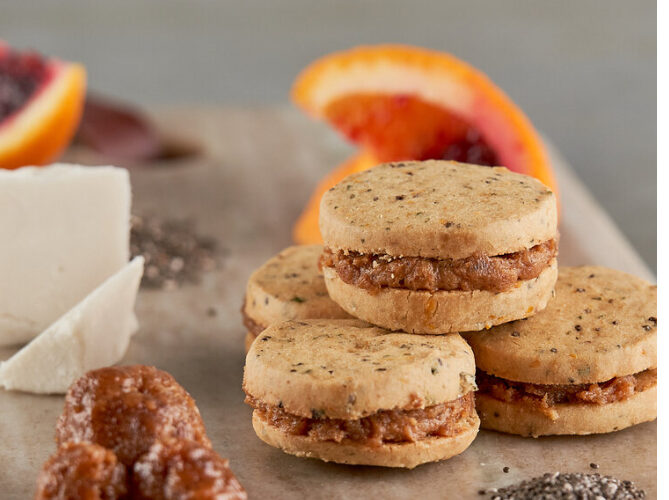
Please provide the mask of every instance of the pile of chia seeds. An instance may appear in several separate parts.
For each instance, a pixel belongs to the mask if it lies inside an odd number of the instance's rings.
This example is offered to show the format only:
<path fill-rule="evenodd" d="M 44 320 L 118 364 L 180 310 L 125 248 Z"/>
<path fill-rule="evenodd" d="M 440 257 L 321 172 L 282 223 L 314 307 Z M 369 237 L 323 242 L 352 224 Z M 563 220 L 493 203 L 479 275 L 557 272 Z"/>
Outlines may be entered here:
<path fill-rule="evenodd" d="M 623 500 L 646 499 L 645 491 L 636 488 L 630 481 L 624 481 L 608 476 L 603 476 L 599 474 L 565 473 L 547 473 L 542 476 L 503 488 L 497 489 L 481 490 L 482 494 L 489 495 L 490 500 L 524 500 L 528 499 L 549 500 Z"/>
<path fill-rule="evenodd" d="M 133 215 L 131 222 L 131 241 L 130 248 L 132 256 L 142 255 L 145 259 L 145 269 L 141 284 L 142 288 L 173 290 L 186 283 L 198 284 L 203 274 L 216 268 L 218 253 L 216 239 L 198 235 L 195 230 L 195 222 L 189 219 L 168 219 L 162 220 L 152 217 Z"/>

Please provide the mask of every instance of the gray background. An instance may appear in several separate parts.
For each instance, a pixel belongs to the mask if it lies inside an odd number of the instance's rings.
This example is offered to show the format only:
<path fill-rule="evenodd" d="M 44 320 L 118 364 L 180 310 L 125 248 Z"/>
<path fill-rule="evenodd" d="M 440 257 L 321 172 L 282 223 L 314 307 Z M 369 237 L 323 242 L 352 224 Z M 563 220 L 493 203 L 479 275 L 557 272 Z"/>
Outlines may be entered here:
<path fill-rule="evenodd" d="M 5 1 L 0 1 L 0 37 L 20 47 L 32 47 L 86 64 L 92 89 L 142 104 L 209 103 L 236 106 L 288 103 L 288 92 L 293 78 L 308 62 L 330 51 L 362 43 L 399 42 L 421 45 L 451 52 L 488 73 L 528 114 L 531 119 L 558 147 L 652 268 L 656 269 L 656 3 L 648 0 L 501 1 L 497 0 L 427 1 L 353 1 L 320 2 L 304 0 L 265 1 L 145 0 L 128 1 L 48 0 Z"/>

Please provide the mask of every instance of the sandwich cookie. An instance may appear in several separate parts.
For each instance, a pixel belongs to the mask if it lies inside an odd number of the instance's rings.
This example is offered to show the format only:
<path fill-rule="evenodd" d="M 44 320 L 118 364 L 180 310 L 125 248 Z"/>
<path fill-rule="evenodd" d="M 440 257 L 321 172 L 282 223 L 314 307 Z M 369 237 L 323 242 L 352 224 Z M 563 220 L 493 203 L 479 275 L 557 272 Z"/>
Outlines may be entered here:
<path fill-rule="evenodd" d="M 337 319 L 350 318 L 351 316 L 329 298 L 322 274 L 318 268 L 318 260 L 324 248 L 319 245 L 290 246 L 270 259 L 251 275 L 248 281 L 244 304 L 242 308 L 243 324 L 248 329 L 245 341 L 247 352 L 254 339 L 269 325 L 292 319 L 324 318 L 329 319 Z"/>
<path fill-rule="evenodd" d="M 320 227 L 326 247 L 321 262 L 330 297 L 352 315 L 388 329 L 431 334 L 478 330 L 529 316 L 544 308 L 552 293 L 557 274 L 557 211 L 555 194 L 536 179 L 498 167 L 491 168 L 446 161 L 386 163 L 346 178 L 323 196 L 320 211 Z"/>
<path fill-rule="evenodd" d="M 458 334 L 430 337 L 390 332 L 356 320 L 305 320 L 286 322 L 269 327 L 258 337 L 247 354 L 243 385 L 247 395 L 246 402 L 253 407 L 253 428 L 261 440 L 290 454 L 340 463 L 412 468 L 423 463 L 446 459 L 464 451 L 477 435 L 479 424 L 474 405 L 475 365 L 471 349 Z"/>
<path fill-rule="evenodd" d="M 656 286 L 625 273 L 601 267 L 561 268 L 555 291 L 556 295 L 545 310 L 528 319 L 498 326 L 488 331 L 465 334 L 476 355 L 478 391 L 476 395 L 477 408 L 482 421 L 482 427 L 525 436 L 606 433 L 656 419 L 657 351 Z"/>

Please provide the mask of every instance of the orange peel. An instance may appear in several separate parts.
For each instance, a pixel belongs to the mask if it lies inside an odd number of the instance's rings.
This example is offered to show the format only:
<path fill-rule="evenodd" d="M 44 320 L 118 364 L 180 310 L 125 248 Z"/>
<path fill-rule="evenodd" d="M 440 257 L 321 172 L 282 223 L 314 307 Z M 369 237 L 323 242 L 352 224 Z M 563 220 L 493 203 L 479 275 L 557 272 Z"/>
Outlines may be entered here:
<path fill-rule="evenodd" d="M 0 168 L 12 169 L 27 165 L 43 165 L 51 162 L 60 155 L 69 144 L 77 129 L 82 114 L 86 88 L 86 71 L 80 64 L 54 60 L 46 60 L 48 76 L 45 80 L 18 110 L 6 117 L 0 124 Z M 5 57 L 11 49 L 0 41 L 0 58 Z"/>

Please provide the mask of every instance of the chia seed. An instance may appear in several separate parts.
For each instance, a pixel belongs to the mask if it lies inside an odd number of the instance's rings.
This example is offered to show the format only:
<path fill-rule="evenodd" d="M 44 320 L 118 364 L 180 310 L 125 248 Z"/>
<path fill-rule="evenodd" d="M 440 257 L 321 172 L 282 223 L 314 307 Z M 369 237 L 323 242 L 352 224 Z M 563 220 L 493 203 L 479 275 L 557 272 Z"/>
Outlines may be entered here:
<path fill-rule="evenodd" d="M 131 236 L 130 249 L 132 256 L 142 255 L 145 259 L 145 271 L 140 285 L 144 288 L 171 290 L 187 283 L 194 284 L 199 283 L 203 274 L 216 268 L 218 253 L 216 240 L 196 234 L 194 221 L 187 219 L 182 220 L 172 219 L 161 220 L 154 218 L 133 215 L 131 221 Z"/>
<path fill-rule="evenodd" d="M 535 499 L 556 500 L 560 499 L 573 500 L 589 499 L 606 500 L 625 500 L 646 499 L 645 491 L 638 489 L 631 481 L 624 481 L 608 476 L 602 476 L 597 473 L 593 474 L 571 473 L 559 473 L 549 473 L 504 488 L 483 490 L 478 493 L 489 495 L 489 500 L 524 500 Z"/>

